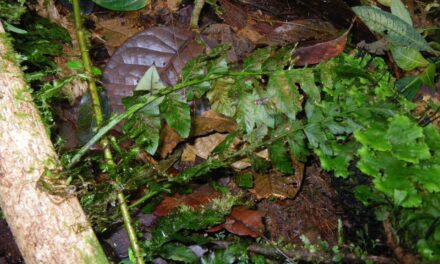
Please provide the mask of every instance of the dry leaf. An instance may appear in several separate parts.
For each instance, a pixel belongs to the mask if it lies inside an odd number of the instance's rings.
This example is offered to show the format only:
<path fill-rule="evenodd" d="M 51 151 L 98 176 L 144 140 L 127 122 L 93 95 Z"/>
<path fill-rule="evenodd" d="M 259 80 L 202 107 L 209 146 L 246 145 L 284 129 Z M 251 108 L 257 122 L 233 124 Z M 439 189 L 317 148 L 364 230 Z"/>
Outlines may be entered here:
<path fill-rule="evenodd" d="M 196 156 L 196 151 L 195 147 L 189 144 L 186 144 L 184 148 L 183 152 L 181 156 L 181 161 L 184 162 L 195 162 L 196 160 L 197 154 Z"/>
<path fill-rule="evenodd" d="M 227 135 L 225 134 L 215 133 L 208 136 L 197 138 L 195 141 L 194 147 L 196 151 L 196 155 L 204 159 L 207 159 L 213 150 L 225 139 Z"/>
<path fill-rule="evenodd" d="M 102 21 L 98 23 L 96 28 L 95 33 L 102 37 L 106 41 L 105 44 L 106 46 L 112 48 L 116 48 L 120 46 L 129 38 L 139 32 L 143 30 L 143 27 L 137 25 L 138 21 L 137 19 L 131 19 L 123 17 L 117 17 L 112 19 Z"/>
<path fill-rule="evenodd" d="M 347 42 L 347 38 L 349 30 L 341 36 L 335 39 L 325 42 L 320 43 L 313 45 L 304 47 L 300 47 L 295 50 L 293 57 L 298 57 L 298 59 L 294 65 L 301 66 L 315 64 L 317 64 L 321 62 L 337 56 L 342 53 L 345 48 Z"/>
<path fill-rule="evenodd" d="M 272 173 L 263 175 L 261 174 L 255 174 L 255 187 L 250 191 L 259 199 L 265 199 L 273 197 L 281 199 L 294 198 L 297 194 L 300 188 L 303 179 L 304 169 L 304 164 L 301 163 L 292 159 L 292 162 L 295 169 L 295 174 L 287 177 L 282 174 L 278 172 L 273 171 Z"/>

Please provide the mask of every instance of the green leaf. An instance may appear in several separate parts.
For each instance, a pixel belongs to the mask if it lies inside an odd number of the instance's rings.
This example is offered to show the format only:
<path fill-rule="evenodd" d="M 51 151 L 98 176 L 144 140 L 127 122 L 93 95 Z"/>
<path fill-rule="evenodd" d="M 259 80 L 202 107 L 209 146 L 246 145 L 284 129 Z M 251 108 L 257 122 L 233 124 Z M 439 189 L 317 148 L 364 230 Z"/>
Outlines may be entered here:
<path fill-rule="evenodd" d="M 406 99 L 411 100 L 413 99 L 420 89 L 422 84 L 421 80 L 419 77 L 415 76 L 407 76 L 397 81 L 396 84 L 398 92 L 404 95 Z"/>
<path fill-rule="evenodd" d="M 434 89 L 435 85 L 435 79 L 436 69 L 436 65 L 434 64 L 430 64 L 419 76 L 419 77 L 423 84 L 424 84 Z"/>
<path fill-rule="evenodd" d="M 325 170 L 330 171 L 334 171 L 335 177 L 341 177 L 345 178 L 349 176 L 349 167 L 350 163 L 353 158 L 353 155 L 357 146 L 354 142 L 350 142 L 345 144 L 339 144 L 332 142 L 332 147 L 333 155 L 329 155 L 324 153 L 322 149 L 316 149 L 315 152 L 320 159 L 321 167 Z"/>
<path fill-rule="evenodd" d="M 244 188 L 252 188 L 254 184 L 253 179 L 253 177 L 251 173 L 247 173 L 243 174 L 240 174 L 235 177 L 238 186 Z"/>
<path fill-rule="evenodd" d="M 392 153 L 398 158 L 405 161 L 413 163 L 417 163 L 421 160 L 428 159 L 431 157 L 428 147 L 424 141 L 423 129 L 414 122 L 409 119 L 408 117 L 400 115 L 396 115 L 391 121 L 387 133 L 387 137 L 392 147 Z"/>
<path fill-rule="evenodd" d="M 224 140 L 219 144 L 215 147 L 215 148 L 211 153 L 212 157 L 214 155 L 221 155 L 226 153 L 235 139 L 239 133 L 239 131 L 233 131 L 233 132 L 226 136 Z"/>
<path fill-rule="evenodd" d="M 175 130 L 181 137 L 186 138 L 189 136 L 191 128 L 191 117 L 190 108 L 188 104 L 171 96 L 167 96 L 164 101 L 160 105 L 160 110 L 169 126 Z"/>
<path fill-rule="evenodd" d="M 382 34 L 393 44 L 397 46 L 405 46 L 417 49 L 416 50 L 433 52 L 433 50 L 422 36 L 410 25 L 398 17 L 392 14 L 379 9 L 368 6 L 357 6 L 352 9 L 366 24 L 372 31 Z"/>
<path fill-rule="evenodd" d="M 159 143 L 161 123 L 160 113 L 159 106 L 163 99 L 161 100 L 159 99 L 144 107 L 128 118 L 128 119 L 124 125 L 123 128 L 124 133 L 134 140 L 139 147 L 144 147 L 149 154 L 154 155 L 158 147 Z M 127 97 L 123 99 L 123 103 L 126 109 L 130 108 L 132 106 L 148 100 L 145 96 L 135 98 L 131 97 Z"/>
<path fill-rule="evenodd" d="M 429 63 L 422 55 L 418 50 L 412 48 L 397 46 L 392 46 L 391 51 L 392 55 L 395 61 L 400 68 L 406 71 L 409 71 L 419 67 L 425 67 L 429 65 Z"/>
<path fill-rule="evenodd" d="M 269 81 L 267 87 L 267 96 L 278 111 L 285 114 L 291 119 L 296 119 L 296 114 L 302 109 L 301 104 L 300 95 L 298 91 L 294 82 L 292 82 L 292 79 L 287 77 L 286 73 L 283 71 L 273 73 L 269 78 Z"/>
<path fill-rule="evenodd" d="M 372 127 L 368 128 L 365 130 L 361 130 L 355 131 L 354 135 L 357 141 L 359 141 L 361 144 L 366 145 L 376 150 L 383 151 L 387 151 L 391 150 L 391 145 L 386 136 L 386 134 L 387 128 L 379 123 L 374 123 Z"/>
<path fill-rule="evenodd" d="M 147 0 L 93 0 L 96 4 L 108 9 L 115 11 L 131 11 L 138 10 L 145 7 L 149 1 Z"/>
<path fill-rule="evenodd" d="M 430 148 L 431 149 L 437 152 L 440 152 L 440 134 L 438 128 L 432 124 L 430 124 L 424 128 L 425 141 Z"/>
<path fill-rule="evenodd" d="M 268 147 L 269 153 L 269 157 L 276 169 L 282 173 L 287 174 L 291 174 L 295 171 L 293 169 L 291 160 L 289 155 L 284 145 L 285 145 L 283 141 L 279 140 L 272 144 Z"/>
<path fill-rule="evenodd" d="M 161 248 L 160 253 L 160 254 L 163 258 L 181 262 L 186 263 L 197 263 L 199 258 L 198 258 L 192 250 L 186 246 L 178 243 L 167 243 Z"/>
<path fill-rule="evenodd" d="M 430 192 L 440 192 L 440 164 L 435 164 L 437 165 L 427 166 L 419 166 L 415 167 L 412 171 L 413 172 L 417 182 L 421 184 L 424 188 Z"/>
<path fill-rule="evenodd" d="M 224 77 L 226 78 L 221 78 L 214 81 L 213 88 L 207 93 L 207 97 L 211 104 L 212 109 L 217 112 L 225 115 L 226 116 L 231 117 L 235 115 L 236 111 L 236 99 L 233 94 L 234 88 L 234 81 L 232 78 L 228 78 Z"/>
<path fill-rule="evenodd" d="M 321 143 L 327 140 L 326 134 L 324 132 L 320 124 L 318 123 L 310 123 L 304 128 L 304 132 L 309 142 L 314 148 L 318 148 L 320 144 Z"/>
<path fill-rule="evenodd" d="M 153 64 L 145 73 L 139 81 L 134 91 L 146 91 L 151 93 L 152 94 L 162 89 L 166 88 L 166 87 L 161 80 L 158 72 L 156 67 Z"/>
<path fill-rule="evenodd" d="M 83 65 L 81 61 L 73 60 L 69 61 L 65 64 L 65 65 L 71 69 L 75 70 L 79 70 L 83 68 Z"/>
<path fill-rule="evenodd" d="M 413 26 L 413 23 L 410 15 L 408 11 L 404 5 L 401 0 L 391 0 L 391 7 L 390 5 L 391 13 L 394 15 L 398 17 L 410 25 Z"/>

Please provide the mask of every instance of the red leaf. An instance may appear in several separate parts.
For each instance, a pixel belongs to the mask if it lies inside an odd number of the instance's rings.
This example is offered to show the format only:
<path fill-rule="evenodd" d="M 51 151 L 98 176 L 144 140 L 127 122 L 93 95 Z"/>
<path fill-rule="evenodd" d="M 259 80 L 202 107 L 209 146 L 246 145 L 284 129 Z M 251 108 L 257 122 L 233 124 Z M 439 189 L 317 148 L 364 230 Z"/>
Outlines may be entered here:
<path fill-rule="evenodd" d="M 246 209 L 248 208 L 240 206 L 234 208 L 231 213 L 231 215 L 226 218 L 226 222 L 224 224 L 214 227 L 209 230 L 210 232 L 214 232 L 218 231 L 224 227 L 225 229 L 234 234 L 241 236 L 250 236 L 255 238 L 259 236 L 264 230 L 264 225 L 262 221 L 263 213 L 259 212 L 261 211 Z"/>
<path fill-rule="evenodd" d="M 296 49 L 294 53 L 293 57 L 299 57 L 299 58 L 295 65 L 300 66 L 315 64 L 317 64 L 321 62 L 337 56 L 343 51 L 346 45 L 347 40 L 348 30 L 341 36 L 335 39 L 329 41 L 316 44 L 311 46 L 301 47 Z"/>
<path fill-rule="evenodd" d="M 198 208 L 209 203 L 214 199 L 219 197 L 221 195 L 212 189 L 209 185 L 205 184 L 196 189 L 194 192 L 188 195 L 183 195 L 176 194 L 173 196 L 169 196 L 165 197 L 163 201 L 155 208 L 153 214 L 160 217 L 168 215 L 171 211 L 181 205 L 185 205 L 194 208 Z"/>

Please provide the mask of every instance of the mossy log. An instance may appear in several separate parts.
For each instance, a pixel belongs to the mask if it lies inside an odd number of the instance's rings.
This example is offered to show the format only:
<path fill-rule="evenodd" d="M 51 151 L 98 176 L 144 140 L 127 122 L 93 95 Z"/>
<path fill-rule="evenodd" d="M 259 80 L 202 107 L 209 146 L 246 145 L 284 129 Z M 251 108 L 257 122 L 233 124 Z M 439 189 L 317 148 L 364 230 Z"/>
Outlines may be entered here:
<path fill-rule="evenodd" d="M 55 264 L 72 263 L 76 264 L 87 263 L 99 264 L 108 262 L 104 253 L 91 227 L 77 198 L 67 192 L 63 192 L 63 182 L 60 176 L 54 185 L 52 179 L 56 179 L 59 174 L 59 161 L 44 125 L 33 102 L 29 88 L 23 79 L 23 74 L 14 59 L 15 55 L 0 22 L 0 205 L 26 263 L 30 264 L 34 263 Z M 57 188 L 56 196 L 42 187 Z"/>

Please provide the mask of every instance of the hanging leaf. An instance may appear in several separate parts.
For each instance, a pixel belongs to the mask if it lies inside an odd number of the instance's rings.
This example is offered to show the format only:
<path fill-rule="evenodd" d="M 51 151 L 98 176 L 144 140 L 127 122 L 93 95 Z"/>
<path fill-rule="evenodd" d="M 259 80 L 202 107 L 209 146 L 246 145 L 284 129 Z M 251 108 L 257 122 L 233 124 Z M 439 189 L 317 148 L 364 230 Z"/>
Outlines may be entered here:
<path fill-rule="evenodd" d="M 93 0 L 93 2 L 105 8 L 116 11 L 131 11 L 138 10 L 145 7 L 149 1 L 147 0 Z"/>
<path fill-rule="evenodd" d="M 380 9 L 367 6 L 357 6 L 353 8 L 354 12 L 364 21 L 371 30 L 385 36 L 389 41 L 397 46 L 405 46 L 417 49 L 416 50 L 433 52 L 433 49 L 428 44 L 421 34 L 416 31 L 413 27 L 398 17 L 390 13 L 384 11 Z"/>
<path fill-rule="evenodd" d="M 397 46 L 391 48 L 391 52 L 394 59 L 397 65 L 402 69 L 406 71 L 409 71 L 419 67 L 425 67 L 430 64 L 429 63 L 422 55 L 418 50 L 412 48 Z"/>
<path fill-rule="evenodd" d="M 401 0 L 392 0 L 390 8 L 391 8 L 391 13 L 396 16 L 398 17 L 410 25 L 413 26 L 413 23 L 410 15 L 404 4 L 403 4 Z"/>

